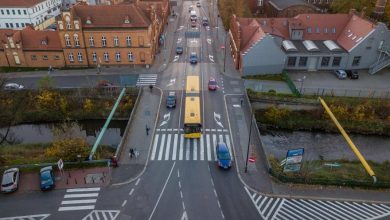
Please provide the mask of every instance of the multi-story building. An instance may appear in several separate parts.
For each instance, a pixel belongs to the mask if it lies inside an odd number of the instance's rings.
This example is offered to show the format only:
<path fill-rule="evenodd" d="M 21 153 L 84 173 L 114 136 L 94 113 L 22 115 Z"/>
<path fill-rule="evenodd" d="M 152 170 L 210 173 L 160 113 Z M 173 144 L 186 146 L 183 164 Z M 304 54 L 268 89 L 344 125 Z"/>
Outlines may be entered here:
<path fill-rule="evenodd" d="M 1 43 L 0 50 L 0 66 L 27 67 L 47 67 L 51 66 L 56 67 L 61 67 L 65 66 L 65 60 L 64 62 L 63 51 L 59 39 L 58 33 L 51 31 L 42 31 L 34 30 L 32 26 L 28 25 L 24 30 L 0 30 L 0 39 Z"/>
<path fill-rule="evenodd" d="M 43 29 L 55 22 L 55 17 L 60 14 L 60 8 L 63 0 L 0 0 L 0 29 L 22 29 L 28 24 L 32 24 L 35 29 Z"/>
<path fill-rule="evenodd" d="M 352 11 L 348 14 L 301 14 L 291 18 L 237 18 L 234 14 L 230 26 L 231 52 L 237 69 L 244 75 L 269 74 L 280 73 L 284 70 L 315 71 L 320 70 L 349 69 L 368 69 L 371 75 L 390 65 L 390 32 L 384 23 L 374 23 L 363 18 Z"/>
<path fill-rule="evenodd" d="M 61 18 L 57 21 L 61 44 L 64 52 L 67 66 L 87 66 L 110 65 L 120 65 L 139 64 L 148 65 L 153 62 L 156 49 L 158 45 L 158 26 L 151 21 L 157 20 L 155 10 L 151 8 L 151 12 L 147 16 L 140 8 L 133 4 L 103 6 L 99 5 L 95 6 L 81 5 L 73 6 L 68 12 L 63 12 Z"/>

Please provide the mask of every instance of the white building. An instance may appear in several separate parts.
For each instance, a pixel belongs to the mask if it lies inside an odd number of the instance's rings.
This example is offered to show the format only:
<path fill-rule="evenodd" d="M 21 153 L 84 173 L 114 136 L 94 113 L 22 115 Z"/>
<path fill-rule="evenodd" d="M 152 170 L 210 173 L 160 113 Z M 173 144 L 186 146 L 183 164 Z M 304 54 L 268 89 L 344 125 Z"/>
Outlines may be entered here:
<path fill-rule="evenodd" d="M 41 29 L 45 28 L 56 20 L 53 18 L 60 14 L 60 9 L 62 4 L 62 0 L 0 0 L 0 29 L 23 29 L 27 24 L 31 24 L 37 29 Z"/>

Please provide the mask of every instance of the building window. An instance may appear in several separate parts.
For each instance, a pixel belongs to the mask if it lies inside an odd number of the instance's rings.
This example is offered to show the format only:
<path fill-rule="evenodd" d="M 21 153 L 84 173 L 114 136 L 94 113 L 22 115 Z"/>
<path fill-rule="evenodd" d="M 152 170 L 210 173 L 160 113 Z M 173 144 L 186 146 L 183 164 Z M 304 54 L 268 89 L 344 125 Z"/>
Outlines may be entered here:
<path fill-rule="evenodd" d="M 5 23 L 7 28 L 9 28 L 9 24 L 7 23 Z"/>
<path fill-rule="evenodd" d="M 66 24 L 67 29 L 71 29 L 71 25 L 70 21 L 67 21 Z"/>
<path fill-rule="evenodd" d="M 332 29 L 332 33 L 336 33 L 336 27 L 333 27 Z"/>
<path fill-rule="evenodd" d="M 324 33 L 328 33 L 328 28 L 326 26 L 323 31 Z"/>
<path fill-rule="evenodd" d="M 89 43 L 90 47 L 94 47 L 94 38 L 91 36 L 89 39 Z"/>
<path fill-rule="evenodd" d="M 77 57 L 78 57 L 78 61 L 81 62 L 83 61 L 82 54 L 81 52 L 78 52 Z"/>
<path fill-rule="evenodd" d="M 264 6 L 263 5 L 263 0 L 258 0 L 257 2 L 257 6 L 260 7 Z"/>
<path fill-rule="evenodd" d="M 68 36 L 67 34 L 64 36 L 65 40 L 65 45 L 68 47 L 72 46 L 71 45 L 69 34 Z"/>
<path fill-rule="evenodd" d="M 4 11 L 5 10 L 1 9 L 1 14 L 4 15 Z"/>
<path fill-rule="evenodd" d="M 75 46 L 78 47 L 80 46 L 80 42 L 77 34 L 74 34 L 74 36 Z"/>
<path fill-rule="evenodd" d="M 119 45 L 119 40 L 117 36 L 115 36 L 114 39 L 114 46 L 118 47 Z"/>
<path fill-rule="evenodd" d="M 19 23 L 17 23 L 15 24 L 18 29 L 19 27 Z"/>
<path fill-rule="evenodd" d="M 43 60 L 48 60 L 48 56 L 47 55 L 43 55 Z"/>
<path fill-rule="evenodd" d="M 316 33 L 320 33 L 320 28 L 318 27 L 316 27 Z"/>
<path fill-rule="evenodd" d="M 27 11 L 25 10 L 24 9 L 24 14 L 27 15 Z"/>
<path fill-rule="evenodd" d="M 23 23 L 20 24 L 22 25 L 20 26 L 25 27 L 25 24 Z"/>
<path fill-rule="evenodd" d="M 10 27 L 13 28 L 14 27 L 12 22 L 11 24 L 10 22 Z"/>
<path fill-rule="evenodd" d="M 121 56 L 119 52 L 117 52 L 115 56 L 116 57 L 116 61 L 119 62 L 121 61 Z"/>
<path fill-rule="evenodd" d="M 312 31 L 311 27 L 308 27 L 307 30 L 308 33 L 311 33 Z"/>
<path fill-rule="evenodd" d="M 73 53 L 69 53 L 68 56 L 68 58 L 70 62 L 74 62 L 74 58 Z"/>
<path fill-rule="evenodd" d="M 8 16 L 10 13 L 8 9 L 6 11 Z"/>
<path fill-rule="evenodd" d="M 287 65 L 290 66 L 295 66 L 296 64 L 296 59 L 298 58 L 294 57 L 288 57 L 288 61 Z"/>
<path fill-rule="evenodd" d="M 352 63 L 352 66 L 359 66 L 361 58 L 361 56 L 355 56 Z"/>
<path fill-rule="evenodd" d="M 334 57 L 333 59 L 332 66 L 340 66 L 341 61 L 341 57 Z"/>
<path fill-rule="evenodd" d="M 96 52 L 93 52 L 92 57 L 93 62 L 96 62 L 97 60 L 97 56 Z"/>
<path fill-rule="evenodd" d="M 127 47 L 131 47 L 132 43 L 131 41 L 131 37 L 129 35 L 128 37 L 127 35 L 126 40 Z"/>
<path fill-rule="evenodd" d="M 54 58 L 55 60 L 59 60 L 60 58 L 60 56 L 59 55 L 55 55 Z"/>
<path fill-rule="evenodd" d="M 128 61 L 133 62 L 134 60 L 133 54 L 134 53 L 130 52 L 128 54 Z"/>
<path fill-rule="evenodd" d="M 106 38 L 105 36 L 102 36 L 102 47 L 106 47 L 107 43 Z"/>
<path fill-rule="evenodd" d="M 104 54 L 104 61 L 107 62 L 109 61 L 109 55 L 106 51 Z"/>
<path fill-rule="evenodd" d="M 299 60 L 299 66 L 306 66 L 307 64 L 308 57 L 300 57 Z"/>
<path fill-rule="evenodd" d="M 328 66 L 329 65 L 330 57 L 322 57 L 321 64 L 321 66 Z"/>
<path fill-rule="evenodd" d="M 145 62 L 145 53 L 144 52 L 140 52 L 140 60 L 141 62 Z"/>
<path fill-rule="evenodd" d="M 18 9 L 18 14 L 21 15 L 21 11 L 19 10 Z"/>
<path fill-rule="evenodd" d="M 15 15 L 15 10 L 12 10 L 12 14 Z"/>
<path fill-rule="evenodd" d="M 37 60 L 37 59 L 36 55 L 31 55 L 31 60 Z"/>

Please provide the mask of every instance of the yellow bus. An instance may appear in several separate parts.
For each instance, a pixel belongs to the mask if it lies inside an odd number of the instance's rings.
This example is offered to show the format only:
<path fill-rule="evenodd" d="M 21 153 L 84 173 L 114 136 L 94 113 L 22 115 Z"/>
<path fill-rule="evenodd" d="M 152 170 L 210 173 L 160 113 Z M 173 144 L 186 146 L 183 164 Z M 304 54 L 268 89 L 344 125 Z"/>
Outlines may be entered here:
<path fill-rule="evenodd" d="M 201 138 L 201 131 L 202 125 L 201 121 L 200 100 L 199 80 L 199 76 L 187 76 L 186 89 L 185 105 L 184 124 L 184 138 Z"/>

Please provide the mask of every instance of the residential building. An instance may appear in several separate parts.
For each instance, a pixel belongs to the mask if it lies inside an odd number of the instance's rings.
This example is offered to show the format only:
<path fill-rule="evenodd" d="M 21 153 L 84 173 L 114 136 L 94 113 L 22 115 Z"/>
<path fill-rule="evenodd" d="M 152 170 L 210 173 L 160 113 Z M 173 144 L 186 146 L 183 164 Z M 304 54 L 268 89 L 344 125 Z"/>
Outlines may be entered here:
<path fill-rule="evenodd" d="M 237 69 L 241 71 L 242 75 L 248 75 L 280 73 L 284 70 L 292 70 L 309 71 L 343 69 L 368 69 L 371 75 L 390 65 L 390 33 L 385 24 L 381 23 L 374 23 L 351 12 L 347 14 L 301 14 L 291 18 L 238 18 L 233 14 L 229 32 L 231 52 Z"/>
<path fill-rule="evenodd" d="M 55 17 L 60 14 L 60 8 L 63 0 L 0 0 L 0 29 L 22 29 L 28 24 L 32 24 L 35 29 L 43 29 L 55 22 Z"/>
<path fill-rule="evenodd" d="M 62 13 L 61 18 L 57 21 L 61 44 L 64 52 L 67 66 L 87 66 L 110 65 L 123 65 L 136 64 L 148 65 L 152 64 L 158 43 L 158 31 L 159 27 L 153 21 L 157 20 L 155 9 L 151 6 L 149 14 L 144 13 L 141 9 L 134 4 L 116 5 L 100 5 L 92 6 L 80 4 L 73 7 L 68 11 Z"/>
<path fill-rule="evenodd" d="M 32 26 L 28 25 L 24 30 L 0 30 L 0 39 L 1 43 L 0 48 L 0 66 L 39 67 L 61 67 L 65 66 L 62 48 L 59 39 L 59 34 L 55 31 L 44 31 L 34 30 Z"/>

